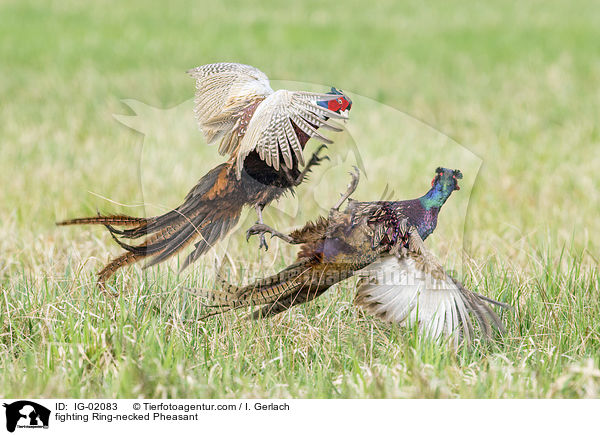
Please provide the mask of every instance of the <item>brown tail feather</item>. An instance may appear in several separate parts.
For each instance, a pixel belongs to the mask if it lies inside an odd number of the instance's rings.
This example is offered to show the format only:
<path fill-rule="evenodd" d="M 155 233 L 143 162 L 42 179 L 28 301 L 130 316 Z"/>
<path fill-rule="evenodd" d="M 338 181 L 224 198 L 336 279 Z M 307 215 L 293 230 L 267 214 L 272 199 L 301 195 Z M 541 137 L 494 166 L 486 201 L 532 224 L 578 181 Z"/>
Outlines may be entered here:
<path fill-rule="evenodd" d="M 105 282 L 120 268 L 137 262 L 145 258 L 149 259 L 148 263 L 144 265 L 144 268 L 152 266 L 165 260 L 180 251 L 200 237 L 200 241 L 196 243 L 196 248 L 186 259 L 181 270 L 188 266 L 193 261 L 209 249 L 235 226 L 241 213 L 241 208 L 228 219 L 219 219 L 214 221 L 206 216 L 198 225 L 193 221 L 181 221 L 178 226 L 167 227 L 152 235 L 139 245 L 129 245 L 123 242 L 111 231 L 112 238 L 123 248 L 127 250 L 127 252 L 113 260 L 99 272 L 98 284 L 103 287 Z"/>
<path fill-rule="evenodd" d="M 254 311 L 250 314 L 250 318 L 255 319 L 270 317 L 274 316 L 289 309 L 295 305 L 299 305 L 314 299 L 317 295 L 314 293 L 299 291 L 301 292 L 296 292 L 267 305 L 265 305 Z"/>
<path fill-rule="evenodd" d="M 131 252 L 126 252 L 118 257 L 110 261 L 102 270 L 98 272 L 98 277 L 97 284 L 101 289 L 105 289 L 105 285 L 107 280 L 120 268 L 134 263 L 138 261 L 143 257 Z"/>
<path fill-rule="evenodd" d="M 110 261 L 102 270 L 98 272 L 98 286 L 105 289 L 105 283 L 118 269 L 135 263 L 146 256 L 142 254 L 129 251 Z M 162 233 L 155 234 L 143 243 L 141 244 L 151 243 L 161 237 Z M 121 245 L 122 243 L 111 231 L 111 235 L 116 242 Z"/>
<path fill-rule="evenodd" d="M 244 307 L 276 304 L 279 300 L 287 299 L 290 295 L 294 295 L 301 291 L 303 287 L 310 283 L 313 274 L 311 260 L 303 259 L 272 276 L 258 280 L 253 283 L 243 287 L 234 286 L 224 281 L 221 282 L 222 290 L 215 290 L 197 289 L 196 292 L 207 298 L 207 305 L 219 306 L 217 310 L 208 313 L 203 318 L 209 317 L 227 311 Z"/>
<path fill-rule="evenodd" d="M 145 258 L 149 260 L 145 267 L 149 267 L 165 260 L 200 238 L 194 250 L 184 262 L 183 269 L 207 251 L 236 225 L 247 200 L 244 186 L 238 183 L 228 184 L 229 165 L 225 163 L 208 172 L 186 196 L 184 203 L 175 209 L 162 215 L 148 218 L 141 218 L 122 215 L 100 216 L 67 220 L 56 224 L 61 225 L 101 224 L 105 226 L 118 244 L 128 252 L 113 260 L 99 273 L 99 284 L 101 285 L 114 274 L 116 270 Z M 125 243 L 122 239 L 133 239 L 146 236 L 144 241 L 136 245 Z"/>
<path fill-rule="evenodd" d="M 99 215 L 94 217 L 78 218 L 61 221 L 56 223 L 57 226 L 78 225 L 96 224 L 101 225 L 113 225 L 131 227 L 138 227 L 146 225 L 151 219 L 134 217 L 123 215 L 109 215 L 105 216 Z"/>
<path fill-rule="evenodd" d="M 215 291 L 201 290 L 201 294 L 207 297 L 209 303 L 216 305 L 218 309 L 207 314 L 204 318 L 234 309 L 252 306 L 262 306 L 250 314 L 253 319 L 272 316 L 287 310 L 293 306 L 302 304 L 318 297 L 334 284 L 353 275 L 360 266 L 344 265 L 340 269 L 339 265 L 325 265 L 316 257 L 303 258 L 287 268 L 274 275 L 258 280 L 251 284 L 240 288 L 227 283 L 222 284 L 222 290 Z"/>
<path fill-rule="evenodd" d="M 466 289 L 462 283 L 453 277 L 450 277 L 464 295 L 467 302 L 482 328 L 482 329 L 487 339 L 492 337 L 492 331 L 491 326 L 495 327 L 502 333 L 506 332 L 505 328 L 501 320 L 498 316 L 487 304 L 492 304 L 502 308 L 512 310 L 511 306 Z"/>

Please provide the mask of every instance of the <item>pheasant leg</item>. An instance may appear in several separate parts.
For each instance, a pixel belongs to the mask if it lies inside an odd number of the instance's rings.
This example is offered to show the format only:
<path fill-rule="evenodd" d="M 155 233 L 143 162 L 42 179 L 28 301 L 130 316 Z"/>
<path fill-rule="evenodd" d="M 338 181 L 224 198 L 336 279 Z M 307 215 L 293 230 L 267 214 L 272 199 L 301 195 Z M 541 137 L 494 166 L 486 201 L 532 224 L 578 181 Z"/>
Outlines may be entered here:
<path fill-rule="evenodd" d="M 262 214 L 262 211 L 264 207 L 259 204 L 258 203 L 255 207 L 257 214 L 258 219 L 255 226 L 251 227 L 252 228 L 253 228 L 258 225 L 264 225 Z M 259 250 L 263 248 L 264 247 L 266 252 L 267 250 L 268 252 L 268 244 L 266 243 L 266 239 L 264 233 L 265 232 L 261 233 L 253 233 L 256 234 L 260 234 L 259 238 L 260 240 L 259 246 Z M 247 235 L 247 241 L 252 234 L 250 234 L 250 230 L 248 230 Z"/>
<path fill-rule="evenodd" d="M 289 244 L 294 244 L 296 243 L 293 238 L 274 229 L 265 224 L 257 223 L 251 227 L 247 230 L 246 235 L 247 241 L 253 235 L 261 234 L 259 235 L 264 238 L 264 234 L 267 233 L 271 234 L 271 237 L 275 237 L 279 238 Z"/>

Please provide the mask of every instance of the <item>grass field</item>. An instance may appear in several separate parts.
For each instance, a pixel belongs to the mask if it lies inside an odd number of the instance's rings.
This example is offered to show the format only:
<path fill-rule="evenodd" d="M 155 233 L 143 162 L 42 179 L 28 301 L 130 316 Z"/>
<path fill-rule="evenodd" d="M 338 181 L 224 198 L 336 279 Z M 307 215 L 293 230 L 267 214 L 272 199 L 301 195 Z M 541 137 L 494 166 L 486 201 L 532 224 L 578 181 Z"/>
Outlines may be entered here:
<path fill-rule="evenodd" d="M 410 397 L 483 398 L 572 398 L 600 396 L 600 238 L 600 128 L 600 7 L 595 1 L 491 1 L 463 6 L 463 2 L 345 2 L 334 5 L 317 1 L 283 3 L 265 0 L 260 8 L 245 2 L 212 2 L 200 7 L 194 2 L 99 2 L 2 0 L 0 6 L 0 384 L 4 397 L 258 397 L 349 398 Z M 454 352 L 417 339 L 413 333 L 376 321 L 352 305 L 354 281 L 345 282 L 317 301 L 270 320 L 252 323 L 233 313 L 203 322 L 194 321 L 203 311 L 198 299 L 182 286 L 212 286 L 214 255 L 203 258 L 188 274 L 176 275 L 178 258 L 152 269 L 128 268 L 117 276 L 118 299 L 104 296 L 94 287 L 95 271 L 119 250 L 102 228 L 55 228 L 54 221 L 101 211 L 153 214 L 178 205 L 193 183 L 220 159 L 214 148 L 206 147 L 191 115 L 192 80 L 183 72 L 192 67 L 219 60 L 254 64 L 274 79 L 338 86 L 356 96 L 347 133 L 340 134 L 331 149 L 333 164 L 318 169 L 310 182 L 267 212 L 266 220 L 285 229 L 317 216 L 345 187 L 354 156 L 361 155 L 366 171 L 355 198 L 376 200 L 388 184 L 402 200 L 425 192 L 437 165 L 460 168 L 465 173 L 464 188 L 449 199 L 428 245 L 476 291 L 514 305 L 515 313 L 502 313 L 508 332 L 500 341 Z M 274 243 L 269 253 L 257 254 L 257 241 L 246 244 L 241 229 L 217 250 L 256 275 L 272 272 L 293 259 L 296 250 Z"/>

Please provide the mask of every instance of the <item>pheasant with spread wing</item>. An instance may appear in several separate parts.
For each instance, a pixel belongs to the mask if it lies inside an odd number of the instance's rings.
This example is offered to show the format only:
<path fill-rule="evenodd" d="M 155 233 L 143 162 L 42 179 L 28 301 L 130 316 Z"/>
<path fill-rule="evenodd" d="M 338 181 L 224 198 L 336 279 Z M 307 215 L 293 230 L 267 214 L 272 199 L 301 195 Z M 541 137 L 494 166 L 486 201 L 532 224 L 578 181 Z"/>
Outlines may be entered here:
<path fill-rule="evenodd" d="M 273 91 L 265 74 L 252 66 L 233 63 L 215 63 L 194 68 L 188 72 L 196 80 L 195 115 L 208 144 L 219 143 L 219 153 L 229 156 L 229 160 L 210 170 L 187 195 L 182 205 L 163 215 L 145 218 L 122 215 L 111 215 L 65 220 L 57 225 L 101 224 L 107 227 L 116 242 L 127 251 L 110 262 L 97 274 L 100 286 L 121 267 L 146 259 L 145 268 L 165 260 L 197 240 L 195 248 L 183 262 L 182 270 L 206 252 L 236 225 L 245 206 L 255 206 L 259 224 L 263 223 L 262 210 L 269 203 L 302 183 L 307 173 L 325 157 L 319 155 L 326 145 L 322 145 L 305 164 L 303 152 L 309 138 L 315 138 L 328 145 L 333 142 L 320 134 L 319 129 L 342 131 L 331 119 L 346 119 L 352 104 L 351 99 L 333 87 L 329 93 L 318 93 L 282 90 Z M 124 241 L 143 237 L 144 241 L 136 245 Z M 267 248 L 265 238 L 261 236 L 261 247 Z"/>
<path fill-rule="evenodd" d="M 274 315 L 302 303 L 315 299 L 335 284 L 356 274 L 364 277 L 359 280 L 355 302 L 369 312 L 385 320 L 402 324 L 417 324 L 421 332 L 434 338 L 455 333 L 456 342 L 461 336 L 470 341 L 474 331 L 470 316 L 475 316 L 485 337 L 492 337 L 492 325 L 503 331 L 503 326 L 498 316 L 487 304 L 506 305 L 468 290 L 457 280 L 448 275 L 435 257 L 422 242 L 435 228 L 435 223 L 416 205 L 421 200 L 361 202 L 350 200 L 345 211 L 339 212 L 340 205 L 356 187 L 358 176 L 357 172 L 347 193 L 330 212 L 328 218 L 322 218 L 286 235 L 260 224 L 250 229 L 254 234 L 267 232 L 288 242 L 301 245 L 296 263 L 276 274 L 240 288 L 223 282 L 222 290 L 199 290 L 217 310 L 208 315 L 248 306 L 263 306 L 253 313 L 254 317 Z M 422 198 L 436 198 L 440 208 L 451 192 L 458 189 L 458 179 L 463 177 L 459 172 L 438 167 L 431 190 Z"/>

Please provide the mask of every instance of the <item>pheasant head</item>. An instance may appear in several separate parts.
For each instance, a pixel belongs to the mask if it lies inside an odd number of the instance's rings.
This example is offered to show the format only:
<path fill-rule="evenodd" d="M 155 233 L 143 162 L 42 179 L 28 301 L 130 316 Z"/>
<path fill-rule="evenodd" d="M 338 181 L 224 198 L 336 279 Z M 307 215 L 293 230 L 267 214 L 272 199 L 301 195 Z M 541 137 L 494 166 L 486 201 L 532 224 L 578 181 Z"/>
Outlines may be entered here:
<path fill-rule="evenodd" d="M 427 209 L 434 207 L 441 207 L 454 190 L 461 190 L 458 184 L 458 180 L 463 178 L 461 171 L 438 167 L 435 172 L 435 175 L 431 183 L 432 187 L 421 199 L 423 206 Z"/>
<path fill-rule="evenodd" d="M 331 91 L 326 94 L 333 95 L 338 95 L 338 98 L 331 99 L 318 101 L 317 102 L 318 105 L 334 112 L 341 114 L 345 114 L 351 109 L 352 105 L 352 100 L 340 90 L 332 86 Z"/>
<path fill-rule="evenodd" d="M 464 178 L 460 170 L 454 170 L 438 167 L 436 170 L 436 174 L 431 183 L 433 188 L 436 184 L 442 189 L 451 192 L 454 190 L 461 190 L 458 184 L 458 180 Z"/>

